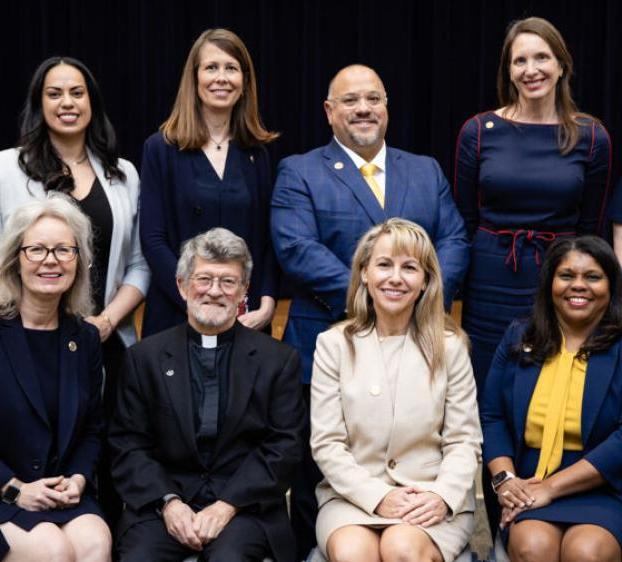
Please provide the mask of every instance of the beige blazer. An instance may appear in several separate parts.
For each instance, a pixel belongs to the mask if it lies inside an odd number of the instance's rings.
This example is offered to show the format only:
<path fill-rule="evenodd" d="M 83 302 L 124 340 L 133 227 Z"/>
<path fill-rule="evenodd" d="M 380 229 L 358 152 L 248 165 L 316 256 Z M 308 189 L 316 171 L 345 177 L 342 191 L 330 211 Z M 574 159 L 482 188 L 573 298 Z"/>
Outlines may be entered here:
<path fill-rule="evenodd" d="M 318 486 L 316 492 L 320 507 L 333 498 L 341 497 L 373 516 L 374 510 L 387 493 L 398 486 L 417 486 L 440 495 L 450 508 L 449 518 L 464 511 L 474 511 L 473 481 L 480 458 L 482 437 L 476 400 L 476 388 L 467 347 L 457 336 L 448 333 L 445 342 L 445 366 L 431 381 L 429 370 L 420 351 L 410 336 L 406 337 L 396 382 L 395 401 L 391 392 L 376 331 L 354 337 L 355 360 L 351 356 L 343 332 L 343 326 L 337 326 L 319 335 L 315 352 L 311 392 L 311 445 L 313 456 L 325 478 Z"/>

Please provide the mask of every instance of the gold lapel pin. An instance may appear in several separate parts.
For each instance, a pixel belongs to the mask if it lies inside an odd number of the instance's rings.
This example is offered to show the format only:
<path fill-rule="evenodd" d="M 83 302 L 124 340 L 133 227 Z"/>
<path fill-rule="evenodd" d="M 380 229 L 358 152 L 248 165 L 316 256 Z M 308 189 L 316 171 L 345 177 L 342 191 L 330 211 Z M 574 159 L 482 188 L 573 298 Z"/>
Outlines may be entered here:
<path fill-rule="evenodd" d="M 344 168 L 344 166 L 343 162 L 339 161 L 334 164 L 334 168 L 337 170 L 340 170 Z"/>
<path fill-rule="evenodd" d="M 68 348 L 71 352 L 75 352 L 77 349 L 77 345 L 73 340 L 68 342 Z"/>
<path fill-rule="evenodd" d="M 170 376 L 169 377 L 174 375 L 174 370 L 172 369 L 170 369 L 165 372 L 166 376 Z"/>
<path fill-rule="evenodd" d="M 492 121 L 488 121 L 485 123 L 485 127 L 488 129 L 492 129 L 494 126 L 494 122 Z"/>

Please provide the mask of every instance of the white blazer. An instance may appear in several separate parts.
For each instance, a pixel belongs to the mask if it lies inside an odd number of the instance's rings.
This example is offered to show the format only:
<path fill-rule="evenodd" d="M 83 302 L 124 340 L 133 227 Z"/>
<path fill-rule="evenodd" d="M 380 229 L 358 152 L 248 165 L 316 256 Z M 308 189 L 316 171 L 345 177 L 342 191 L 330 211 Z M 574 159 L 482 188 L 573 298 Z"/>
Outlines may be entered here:
<path fill-rule="evenodd" d="M 449 519 L 459 513 L 474 510 L 473 482 L 480 456 L 482 439 L 476 400 L 476 389 L 467 345 L 455 335 L 448 333 L 445 340 L 445 367 L 431 379 L 429 370 L 419 349 L 410 335 L 406 337 L 393 397 L 385 370 L 376 330 L 353 338 L 355 355 L 353 359 L 343 332 L 342 324 L 319 335 L 316 347 L 311 390 L 311 445 L 313 456 L 325 478 L 318 486 L 316 492 L 320 508 L 333 498 L 343 498 L 374 518 L 374 510 L 386 494 L 398 486 L 417 486 L 440 495 L 450 508 Z"/>
<path fill-rule="evenodd" d="M 113 226 L 109 259 L 104 298 L 105 306 L 111 301 L 122 284 L 133 285 L 145 296 L 149 285 L 150 271 L 142 254 L 139 237 L 138 217 L 139 178 L 133 163 L 119 158 L 119 167 L 126 175 L 126 182 L 121 182 L 116 179 L 107 179 L 100 161 L 87 149 L 88 157 L 95 174 L 102 186 L 109 202 L 113 219 Z M 47 196 L 41 183 L 32 180 L 20 169 L 18 161 L 19 151 L 15 148 L 0 151 L 0 230 L 2 230 L 8 217 L 15 208 L 35 198 L 43 198 Z M 136 341 L 136 335 L 131 314 L 118 327 L 117 332 L 127 347 Z"/>

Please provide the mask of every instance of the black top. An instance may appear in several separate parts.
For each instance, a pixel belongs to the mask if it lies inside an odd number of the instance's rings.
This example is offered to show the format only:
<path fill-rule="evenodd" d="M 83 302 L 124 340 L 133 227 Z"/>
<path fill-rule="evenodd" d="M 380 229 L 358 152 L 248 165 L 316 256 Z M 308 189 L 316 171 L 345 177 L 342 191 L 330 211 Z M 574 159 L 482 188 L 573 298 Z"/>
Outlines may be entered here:
<path fill-rule="evenodd" d="M 54 462 L 49 461 L 57 456 L 58 442 L 57 444 L 60 392 L 60 368 L 59 361 L 60 333 L 59 329 L 51 330 L 39 330 L 23 328 L 31 354 L 47 415 L 53 441 L 48 454 L 48 460 L 46 468 L 46 475 L 54 475 L 56 467 Z"/>
<path fill-rule="evenodd" d="M 211 458 L 216 439 L 224 421 L 228 398 L 228 376 L 232 344 L 234 337 L 235 326 L 228 330 L 217 335 L 216 346 L 212 348 L 203 348 L 201 335 L 188 324 L 188 344 L 189 362 L 192 379 L 193 395 L 193 406 L 197 447 L 203 463 L 206 468 L 211 465 Z"/>
<path fill-rule="evenodd" d="M 76 201 L 82 212 L 90 219 L 93 231 L 93 261 L 90 272 L 93 295 L 97 314 L 101 313 L 105 306 L 104 298 L 113 226 L 113 219 L 111 207 L 101 184 L 96 176 L 89 193 L 84 199 Z"/>

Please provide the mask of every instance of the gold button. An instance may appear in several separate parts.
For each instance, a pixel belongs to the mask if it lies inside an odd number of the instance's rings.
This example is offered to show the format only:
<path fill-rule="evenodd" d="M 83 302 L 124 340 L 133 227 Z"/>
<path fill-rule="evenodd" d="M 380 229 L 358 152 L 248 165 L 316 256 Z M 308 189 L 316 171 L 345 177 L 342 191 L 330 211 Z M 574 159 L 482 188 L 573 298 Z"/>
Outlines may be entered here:
<path fill-rule="evenodd" d="M 393 469 L 396 467 L 397 463 L 394 459 L 390 459 L 388 462 L 388 467 L 389 469 Z"/>
<path fill-rule="evenodd" d="M 68 349 L 72 352 L 75 352 L 77 349 L 77 344 L 73 341 L 69 341 L 68 345 Z"/>
<path fill-rule="evenodd" d="M 334 168 L 337 170 L 339 170 L 343 169 L 344 165 L 341 161 L 339 161 L 334 164 Z"/>
<path fill-rule="evenodd" d="M 485 127 L 488 129 L 492 129 L 494 126 L 494 122 L 492 121 L 488 121 L 485 123 Z"/>

